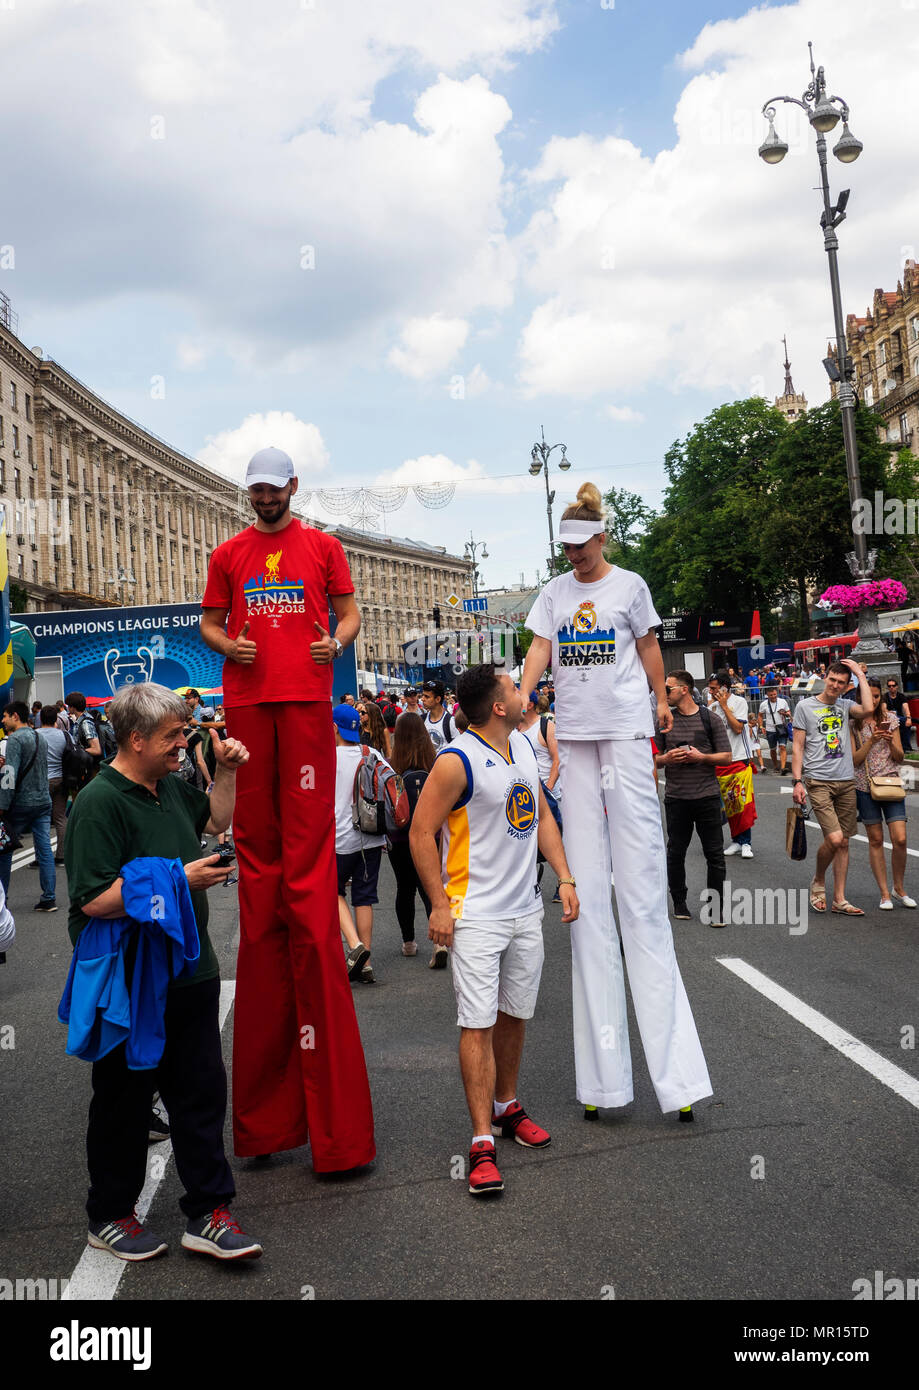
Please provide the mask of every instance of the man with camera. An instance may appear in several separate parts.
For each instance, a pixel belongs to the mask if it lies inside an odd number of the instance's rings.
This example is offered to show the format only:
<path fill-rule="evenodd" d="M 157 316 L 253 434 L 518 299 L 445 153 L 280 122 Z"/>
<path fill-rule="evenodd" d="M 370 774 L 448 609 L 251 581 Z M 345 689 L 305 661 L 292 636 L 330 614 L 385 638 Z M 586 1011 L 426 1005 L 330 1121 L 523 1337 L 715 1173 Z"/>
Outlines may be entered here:
<path fill-rule="evenodd" d="M 208 890 L 228 882 L 230 857 L 201 856 L 200 835 L 225 830 L 233 810 L 237 769 L 249 760 L 242 742 L 213 738 L 217 767 L 210 797 L 175 775 L 185 743 L 186 703 L 167 688 L 148 682 L 122 688 L 111 703 L 110 716 L 118 746 L 114 759 L 103 767 L 75 801 L 64 846 L 71 903 L 68 928 L 74 947 L 89 923 L 126 918 L 125 874 L 134 860 L 182 861 L 200 946 L 195 968 L 175 976 L 169 984 L 162 1023 L 163 1051 L 157 1066 L 131 1069 L 125 1042 L 94 1056 L 87 1142 L 90 1183 L 87 1205 L 90 1245 L 130 1261 L 143 1261 L 164 1252 L 167 1244 L 137 1221 L 134 1207 L 145 1183 L 149 1121 L 153 1094 L 158 1090 L 168 1111 L 177 1169 L 185 1191 L 179 1202 L 187 1220 L 182 1246 L 225 1261 L 259 1256 L 262 1248 L 242 1232 L 227 1209 L 236 1192 L 223 1143 L 227 1091 L 218 1018 L 220 983 L 218 962 L 208 935 Z M 141 928 L 127 940 L 122 967 L 134 1000 L 133 973 L 141 960 Z M 77 1005 L 67 1005 L 71 1021 Z"/>

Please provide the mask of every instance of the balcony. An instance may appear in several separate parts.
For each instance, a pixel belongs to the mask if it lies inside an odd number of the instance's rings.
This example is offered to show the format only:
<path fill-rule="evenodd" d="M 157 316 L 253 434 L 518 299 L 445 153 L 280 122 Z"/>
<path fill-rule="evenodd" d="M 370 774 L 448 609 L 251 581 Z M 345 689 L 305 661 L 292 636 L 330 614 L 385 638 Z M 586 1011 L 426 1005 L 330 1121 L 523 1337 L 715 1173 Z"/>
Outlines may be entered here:
<path fill-rule="evenodd" d="M 900 413 L 901 409 L 919 399 L 919 378 L 912 378 L 900 383 L 886 395 L 882 395 L 880 399 L 868 408 L 885 420 Z"/>

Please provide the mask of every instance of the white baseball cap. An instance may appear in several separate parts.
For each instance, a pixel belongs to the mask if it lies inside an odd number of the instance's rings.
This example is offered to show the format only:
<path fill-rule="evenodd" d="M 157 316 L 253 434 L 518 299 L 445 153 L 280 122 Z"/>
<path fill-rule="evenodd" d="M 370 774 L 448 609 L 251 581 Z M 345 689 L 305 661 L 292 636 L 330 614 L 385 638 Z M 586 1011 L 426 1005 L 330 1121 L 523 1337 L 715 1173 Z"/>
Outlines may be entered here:
<path fill-rule="evenodd" d="M 280 488 L 296 478 L 293 461 L 285 452 L 273 446 L 269 446 L 258 451 L 248 462 L 246 477 L 246 488 L 261 483 Z"/>

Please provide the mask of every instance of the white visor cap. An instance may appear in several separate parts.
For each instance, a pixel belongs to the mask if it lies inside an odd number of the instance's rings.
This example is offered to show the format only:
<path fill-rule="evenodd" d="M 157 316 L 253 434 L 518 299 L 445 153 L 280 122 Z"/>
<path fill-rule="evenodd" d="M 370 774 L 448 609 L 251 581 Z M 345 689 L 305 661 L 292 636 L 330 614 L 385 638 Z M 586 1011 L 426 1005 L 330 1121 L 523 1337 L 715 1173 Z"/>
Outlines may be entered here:
<path fill-rule="evenodd" d="M 252 456 L 247 467 L 245 484 L 247 488 L 260 483 L 280 488 L 284 486 L 296 477 L 292 460 L 285 452 L 273 446 L 269 446 L 260 450 Z"/>
<path fill-rule="evenodd" d="M 559 533 L 559 544 L 567 544 L 582 545 L 594 535 L 606 533 L 605 521 L 577 520 L 562 520 Z"/>

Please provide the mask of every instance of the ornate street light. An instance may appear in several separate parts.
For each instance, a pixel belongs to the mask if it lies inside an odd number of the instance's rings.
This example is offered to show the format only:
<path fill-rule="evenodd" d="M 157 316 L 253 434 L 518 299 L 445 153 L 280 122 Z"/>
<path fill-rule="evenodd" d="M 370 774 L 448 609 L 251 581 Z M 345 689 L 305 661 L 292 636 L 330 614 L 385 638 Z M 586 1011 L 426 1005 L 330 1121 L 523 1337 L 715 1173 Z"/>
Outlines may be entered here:
<path fill-rule="evenodd" d="M 533 445 L 531 452 L 530 474 L 535 477 L 544 472 L 546 485 L 549 540 L 549 560 L 550 578 L 556 574 L 556 563 L 554 549 L 554 536 L 552 516 L 552 506 L 556 493 L 549 488 L 549 457 L 555 449 L 561 449 L 561 457 L 558 463 L 559 471 L 567 471 L 572 466 L 566 455 L 567 446 L 563 443 L 547 446 L 543 430 L 541 426 L 541 440 Z"/>
<path fill-rule="evenodd" d="M 831 202 L 827 170 L 827 134 L 842 120 L 842 134 L 832 152 L 842 163 L 851 163 L 859 156 L 864 146 L 848 131 L 849 107 L 841 97 L 827 94 L 824 67 L 815 68 L 812 46 L 809 42 L 811 82 L 800 99 L 788 96 L 775 96 L 765 103 L 762 113 L 769 122 L 769 132 L 758 152 L 766 163 L 780 163 L 789 147 L 775 132 L 776 103 L 795 104 L 804 111 L 817 135 L 817 150 L 820 169 L 823 210 L 820 220 L 828 262 L 836 339 L 836 359 L 825 361 L 829 377 L 836 379 L 846 461 L 847 477 L 853 522 L 861 496 L 861 489 L 854 417 L 856 400 L 852 384 L 854 365 L 847 349 L 838 268 L 838 240 L 835 229 L 845 219 L 850 190 L 841 191 L 835 204 Z M 859 641 L 852 655 L 879 671 L 889 660 L 889 653 L 879 637 L 876 609 L 865 606 L 859 610 Z M 856 530 L 853 523 L 854 551 L 846 558 L 856 582 L 865 585 L 873 573 L 876 553 L 867 551 L 865 532 Z"/>

